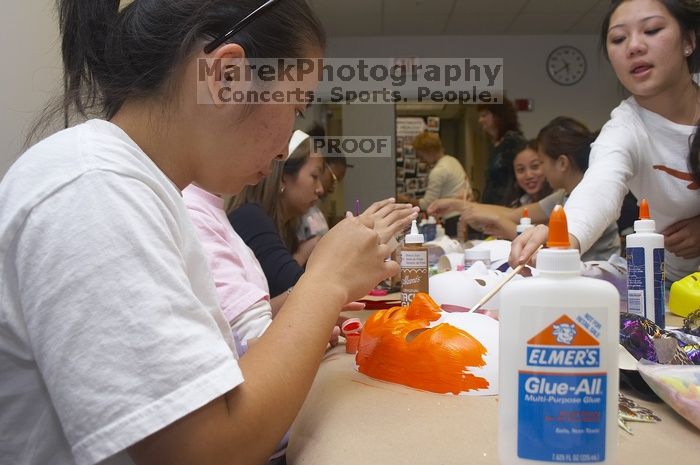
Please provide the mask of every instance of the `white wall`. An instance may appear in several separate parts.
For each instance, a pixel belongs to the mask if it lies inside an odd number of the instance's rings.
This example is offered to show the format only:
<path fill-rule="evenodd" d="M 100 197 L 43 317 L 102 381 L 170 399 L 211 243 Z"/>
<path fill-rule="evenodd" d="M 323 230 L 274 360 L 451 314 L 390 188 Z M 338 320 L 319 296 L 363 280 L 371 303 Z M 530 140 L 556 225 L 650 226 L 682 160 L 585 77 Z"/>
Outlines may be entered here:
<path fill-rule="evenodd" d="M 527 137 L 533 137 L 540 128 L 555 116 L 563 114 L 576 117 L 594 129 L 599 127 L 607 120 L 610 111 L 623 96 L 608 63 L 598 55 L 596 36 L 450 36 L 446 37 L 355 37 L 330 38 L 327 55 L 339 57 L 502 57 L 504 61 L 504 75 L 505 89 L 509 98 L 532 98 L 536 107 L 532 113 L 520 113 L 522 127 Z M 61 85 L 60 45 L 53 0 L 23 0 L 5 3 L 0 23 L 0 55 L 6 60 L 0 80 L 0 177 L 7 169 L 20 153 L 27 129 L 49 98 L 60 93 Z M 571 87 L 558 86 L 547 77 L 544 64 L 549 51 L 562 44 L 575 45 L 582 49 L 588 61 L 589 68 L 586 77 L 579 83 Z M 390 117 L 388 111 L 380 110 L 372 119 L 377 120 L 380 114 Z M 347 127 L 348 132 L 358 134 L 352 127 Z"/>
<path fill-rule="evenodd" d="M 337 207 L 339 211 L 354 211 L 354 200 L 359 200 L 362 211 L 373 202 L 395 196 L 395 163 L 394 158 L 355 157 L 347 153 L 348 161 L 354 167 L 347 170 L 343 185 L 345 205 Z M 395 135 L 395 109 L 394 105 L 353 104 L 342 107 L 342 130 L 344 136 L 391 136 L 392 142 L 390 149 L 391 154 L 395 153 L 394 139 Z"/>
<path fill-rule="evenodd" d="M 534 100 L 534 112 L 519 114 L 522 129 L 527 137 L 534 137 L 540 128 L 556 116 L 563 115 L 575 117 L 594 129 L 599 129 L 609 117 L 610 112 L 623 97 L 614 74 L 606 60 L 598 53 L 598 36 L 586 35 L 562 36 L 456 36 L 434 37 L 343 37 L 330 39 L 327 56 L 336 57 L 359 57 L 504 58 L 504 89 L 508 98 L 529 98 Z M 581 82 L 571 87 L 559 86 L 550 80 L 546 72 L 545 61 L 549 53 L 559 45 L 574 45 L 582 50 L 588 62 L 588 72 Z"/>
<path fill-rule="evenodd" d="M 0 55 L 3 59 L 2 73 L 0 75 L 0 179 L 19 154 L 27 131 L 33 121 L 51 97 L 59 94 L 62 87 L 62 74 L 60 58 L 60 45 L 58 41 L 58 27 L 53 0 L 18 0 L 3 2 L 3 13 L 0 17 Z"/>

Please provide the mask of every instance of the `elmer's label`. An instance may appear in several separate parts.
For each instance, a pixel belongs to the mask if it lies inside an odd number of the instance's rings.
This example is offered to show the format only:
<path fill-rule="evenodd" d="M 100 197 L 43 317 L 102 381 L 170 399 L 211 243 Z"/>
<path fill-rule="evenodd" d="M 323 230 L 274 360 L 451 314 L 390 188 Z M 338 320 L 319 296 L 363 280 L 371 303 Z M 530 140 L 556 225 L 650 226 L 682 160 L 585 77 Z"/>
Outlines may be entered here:
<path fill-rule="evenodd" d="M 648 271 L 644 247 L 629 247 L 626 252 L 628 265 L 628 311 L 651 320 L 664 328 L 665 311 L 664 264 L 664 249 L 659 248 L 653 249 L 651 259 L 651 269 Z M 648 295 L 647 290 L 652 291 L 654 295 Z M 651 280 L 647 287 L 648 280 Z"/>
<path fill-rule="evenodd" d="M 525 459 L 553 462 L 574 463 L 598 462 L 605 460 L 606 410 L 607 376 L 601 359 L 600 344 L 602 316 L 605 312 L 588 309 L 584 312 L 567 312 L 538 331 L 526 341 L 525 358 L 518 373 L 518 457 Z"/>
<path fill-rule="evenodd" d="M 664 263 L 665 257 L 663 248 L 657 248 L 652 251 L 653 256 L 654 292 L 654 322 L 662 328 L 665 328 L 665 267 Z"/>
<path fill-rule="evenodd" d="M 428 269 L 428 252 L 426 248 L 422 247 L 418 247 L 414 249 L 408 247 L 401 250 L 401 305 L 406 306 L 410 304 L 416 293 L 422 292 L 427 293 L 429 280 Z"/>
<path fill-rule="evenodd" d="M 646 300 L 645 287 L 646 283 L 645 260 L 645 256 L 644 249 L 640 247 L 627 248 L 626 252 L 628 267 L 628 312 L 642 316 L 646 316 Z"/>

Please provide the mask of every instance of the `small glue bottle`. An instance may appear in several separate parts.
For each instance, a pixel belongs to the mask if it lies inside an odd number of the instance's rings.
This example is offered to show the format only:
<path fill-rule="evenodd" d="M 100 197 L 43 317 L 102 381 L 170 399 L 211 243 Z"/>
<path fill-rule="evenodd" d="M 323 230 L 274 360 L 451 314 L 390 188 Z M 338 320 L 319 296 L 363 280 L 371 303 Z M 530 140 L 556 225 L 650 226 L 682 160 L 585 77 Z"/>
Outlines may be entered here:
<path fill-rule="evenodd" d="M 499 348 L 499 424 L 498 445 L 500 464 L 519 464 L 585 463 L 616 464 L 618 395 L 618 361 L 619 295 L 614 286 L 605 281 L 581 277 L 580 251 L 570 248 L 566 217 L 561 206 L 557 206 L 550 216 L 548 248 L 541 250 L 537 257 L 538 276 L 511 282 L 503 288 L 501 298 Z"/>
<path fill-rule="evenodd" d="M 427 221 L 423 229 L 424 238 L 426 242 L 429 242 L 435 240 L 437 235 L 437 222 L 434 216 L 429 216 Z"/>
<path fill-rule="evenodd" d="M 655 232 L 655 221 L 650 218 L 648 201 L 642 198 L 639 209 L 639 220 L 634 222 L 634 233 L 626 235 L 626 254 L 628 266 L 627 297 L 627 311 L 641 316 L 653 321 L 661 328 L 665 327 L 664 247 L 664 236 Z"/>
<path fill-rule="evenodd" d="M 401 306 L 408 306 L 412 301 L 415 295 L 420 292 L 428 293 L 429 274 L 428 271 L 428 249 L 424 245 L 424 236 L 418 232 L 416 220 L 412 220 L 411 232 L 405 236 L 404 244 L 401 250 L 400 267 L 401 265 Z"/>
<path fill-rule="evenodd" d="M 519 223 L 516 227 L 516 235 L 520 235 L 526 230 L 533 227 L 528 211 L 527 207 L 524 207 L 522 216 Z"/>
<path fill-rule="evenodd" d="M 439 240 L 446 235 L 445 230 L 442 224 L 441 223 L 437 223 L 436 226 L 436 236 L 435 240 Z"/>

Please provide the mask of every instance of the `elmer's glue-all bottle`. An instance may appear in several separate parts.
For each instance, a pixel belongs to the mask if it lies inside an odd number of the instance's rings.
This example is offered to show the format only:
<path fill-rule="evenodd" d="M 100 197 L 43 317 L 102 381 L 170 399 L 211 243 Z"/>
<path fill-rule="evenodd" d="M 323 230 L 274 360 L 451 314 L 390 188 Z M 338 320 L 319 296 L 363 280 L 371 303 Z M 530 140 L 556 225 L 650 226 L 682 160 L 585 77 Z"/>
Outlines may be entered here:
<path fill-rule="evenodd" d="M 523 208 L 523 213 L 519 223 L 516 227 L 516 234 L 519 235 L 523 233 L 527 229 L 534 227 L 529 216 L 527 207 Z"/>
<path fill-rule="evenodd" d="M 401 305 L 406 306 L 410 304 L 417 293 L 422 292 L 428 293 L 429 274 L 428 271 L 428 249 L 424 245 L 424 236 L 418 232 L 416 220 L 412 220 L 411 232 L 405 236 L 404 244 L 401 250 L 400 264 L 401 268 Z"/>
<path fill-rule="evenodd" d="M 628 267 L 628 279 L 627 283 L 628 293 L 628 312 L 642 316 L 653 321 L 662 328 L 665 326 L 664 249 L 664 235 L 655 233 L 655 221 L 651 219 L 647 199 L 641 199 L 639 213 L 639 220 L 634 222 L 634 233 L 626 235 L 626 252 Z"/>
<path fill-rule="evenodd" d="M 500 316 L 499 367 L 499 425 L 498 446 L 501 465 L 523 464 L 582 463 L 616 464 L 618 395 L 618 361 L 619 295 L 614 286 L 605 281 L 582 277 L 579 251 L 570 247 L 565 213 L 558 205 L 550 216 L 548 248 L 542 249 L 537 256 L 538 276 L 511 282 L 502 289 Z"/>

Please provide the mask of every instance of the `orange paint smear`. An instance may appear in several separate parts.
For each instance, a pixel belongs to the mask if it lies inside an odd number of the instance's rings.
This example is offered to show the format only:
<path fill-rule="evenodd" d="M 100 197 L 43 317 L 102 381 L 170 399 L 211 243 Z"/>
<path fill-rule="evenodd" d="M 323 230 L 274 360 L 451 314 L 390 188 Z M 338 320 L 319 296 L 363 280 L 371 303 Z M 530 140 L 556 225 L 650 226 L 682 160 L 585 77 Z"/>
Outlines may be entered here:
<path fill-rule="evenodd" d="M 409 307 L 397 307 L 377 312 L 367 320 L 361 334 L 356 362 L 360 372 L 374 378 L 436 393 L 452 393 L 489 388 L 488 380 L 476 376 L 468 372 L 469 367 L 481 367 L 485 365 L 483 357 L 486 353 L 486 348 L 476 339 L 467 332 L 448 324 L 441 324 L 433 328 L 427 329 L 430 323 L 440 318 L 440 307 L 426 294 L 421 293 L 416 295 Z"/>

